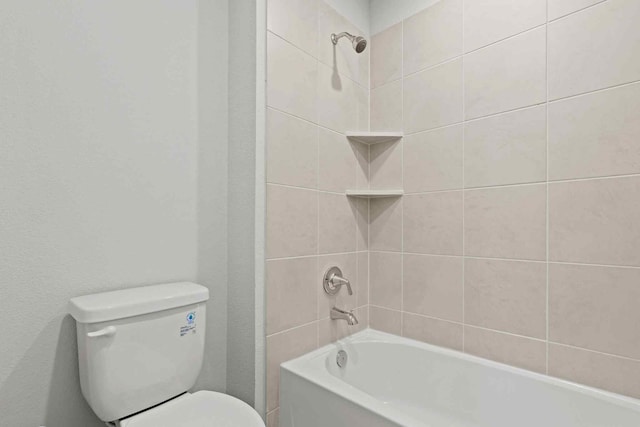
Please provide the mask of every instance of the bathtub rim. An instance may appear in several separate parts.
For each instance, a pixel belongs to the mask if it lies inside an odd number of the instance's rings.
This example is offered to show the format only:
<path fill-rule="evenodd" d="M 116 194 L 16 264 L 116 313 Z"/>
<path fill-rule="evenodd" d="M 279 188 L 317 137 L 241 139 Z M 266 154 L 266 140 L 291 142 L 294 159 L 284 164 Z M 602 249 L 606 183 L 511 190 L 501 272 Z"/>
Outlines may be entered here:
<path fill-rule="evenodd" d="M 325 390 L 338 395 L 355 404 L 393 421 L 407 420 L 411 419 L 398 410 L 385 406 L 382 412 L 375 404 L 379 404 L 380 400 L 330 374 L 326 369 L 324 365 L 327 355 L 339 347 L 361 342 L 373 342 L 393 344 L 400 344 L 419 348 L 424 350 L 478 364 L 485 367 L 494 368 L 583 394 L 592 397 L 635 411 L 640 415 L 640 399 L 627 396 L 544 374 L 486 359 L 456 350 L 446 348 L 368 328 L 281 364 L 280 369 L 302 378 Z"/>

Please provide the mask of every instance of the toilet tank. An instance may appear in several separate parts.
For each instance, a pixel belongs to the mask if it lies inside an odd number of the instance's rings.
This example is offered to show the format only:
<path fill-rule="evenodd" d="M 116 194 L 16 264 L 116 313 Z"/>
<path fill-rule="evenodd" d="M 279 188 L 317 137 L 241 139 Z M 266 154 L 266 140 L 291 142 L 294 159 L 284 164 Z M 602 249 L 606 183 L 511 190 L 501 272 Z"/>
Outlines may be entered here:
<path fill-rule="evenodd" d="M 202 366 L 205 340 L 206 311 L 205 304 L 209 296 L 208 289 L 195 283 L 182 282 L 134 288 L 73 298 L 69 305 L 69 311 L 76 321 L 80 379 L 82 393 L 98 417 L 104 421 L 114 421 L 141 411 L 165 401 L 188 390 L 194 385 Z"/>

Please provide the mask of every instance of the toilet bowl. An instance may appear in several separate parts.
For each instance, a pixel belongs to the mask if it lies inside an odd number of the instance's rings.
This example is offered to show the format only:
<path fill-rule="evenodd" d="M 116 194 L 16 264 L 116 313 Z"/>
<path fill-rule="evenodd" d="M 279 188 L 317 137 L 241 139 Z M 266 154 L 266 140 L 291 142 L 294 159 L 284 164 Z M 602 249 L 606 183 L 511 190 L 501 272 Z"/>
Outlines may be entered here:
<path fill-rule="evenodd" d="M 209 297 L 208 288 L 192 283 L 182 282 L 128 289 L 73 298 L 69 304 L 69 313 L 76 319 L 81 392 L 97 416 L 111 427 L 265 427 L 262 419 L 252 407 L 236 398 L 212 391 L 188 392 L 194 385 L 203 365 L 206 325 L 206 302 Z"/>
<path fill-rule="evenodd" d="M 120 427 L 250 427 L 264 427 L 263 421 L 253 408 L 240 400 L 222 393 L 207 391 L 200 391 L 192 394 L 187 393 L 158 406 L 126 419 L 120 422 Z"/>

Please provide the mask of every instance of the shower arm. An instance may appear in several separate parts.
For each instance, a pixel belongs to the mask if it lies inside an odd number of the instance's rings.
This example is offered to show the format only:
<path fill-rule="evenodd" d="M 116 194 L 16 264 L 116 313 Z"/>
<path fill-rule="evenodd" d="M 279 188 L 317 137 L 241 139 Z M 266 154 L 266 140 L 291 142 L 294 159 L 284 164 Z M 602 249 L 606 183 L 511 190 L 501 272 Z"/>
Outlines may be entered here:
<path fill-rule="evenodd" d="M 337 45 L 339 39 L 343 37 L 346 37 L 353 41 L 353 40 L 355 36 L 347 32 L 342 32 L 338 34 L 333 33 L 332 35 L 331 33 L 331 40 L 334 45 Z"/>

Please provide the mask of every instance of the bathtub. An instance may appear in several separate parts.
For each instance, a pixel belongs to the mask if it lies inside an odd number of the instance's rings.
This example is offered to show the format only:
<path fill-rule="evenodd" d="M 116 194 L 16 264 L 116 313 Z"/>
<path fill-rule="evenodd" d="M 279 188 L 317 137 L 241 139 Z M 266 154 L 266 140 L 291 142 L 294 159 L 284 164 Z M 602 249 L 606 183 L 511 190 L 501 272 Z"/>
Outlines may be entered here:
<path fill-rule="evenodd" d="M 390 426 L 439 427 L 640 427 L 640 401 L 538 374 L 457 352 L 369 329 L 281 365 L 280 406 L 280 427 L 386 427 Z M 342 368 L 337 365 L 337 355 L 340 350 L 346 351 L 348 359 Z"/>

